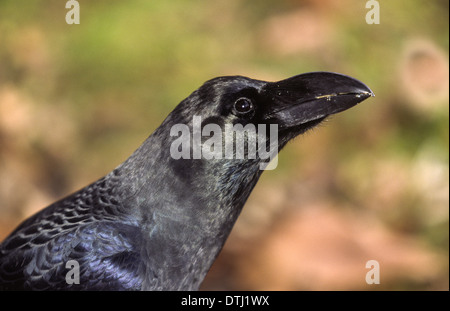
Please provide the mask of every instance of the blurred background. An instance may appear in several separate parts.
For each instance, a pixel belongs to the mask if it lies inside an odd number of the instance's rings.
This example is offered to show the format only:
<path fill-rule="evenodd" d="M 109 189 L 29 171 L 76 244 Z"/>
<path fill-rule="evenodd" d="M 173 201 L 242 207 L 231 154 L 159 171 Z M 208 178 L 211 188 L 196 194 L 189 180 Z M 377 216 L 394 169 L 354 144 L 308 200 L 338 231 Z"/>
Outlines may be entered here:
<path fill-rule="evenodd" d="M 108 0 L 80 1 L 80 25 L 68 25 L 65 20 L 67 11 L 64 0 L 0 0 L 0 241 L 23 220 L 56 200 L 105 175 L 129 156 L 162 121 L 177 104 L 205 81 L 216 76 L 237 74 L 272 81 L 309 71 L 333 71 L 353 76 L 369 85 L 376 95 L 293 141 L 281 152 L 277 169 L 263 174 L 201 290 L 449 290 L 449 59 L 449 1 L 380 1 L 380 24 L 366 24 L 366 0 L 288 0 L 268 1 L 220 0 L 216 1 Z M 365 280 L 367 260 L 377 260 L 380 265 L 380 285 L 368 285 Z"/>

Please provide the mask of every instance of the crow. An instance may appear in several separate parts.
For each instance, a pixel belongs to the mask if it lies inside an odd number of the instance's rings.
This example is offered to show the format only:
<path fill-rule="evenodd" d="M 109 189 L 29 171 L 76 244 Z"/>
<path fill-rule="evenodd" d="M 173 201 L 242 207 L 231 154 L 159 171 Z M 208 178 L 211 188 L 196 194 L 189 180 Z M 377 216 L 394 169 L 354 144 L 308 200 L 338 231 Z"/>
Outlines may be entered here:
<path fill-rule="evenodd" d="M 269 161 L 288 141 L 321 123 L 327 116 L 341 112 L 374 95 L 365 84 L 349 76 L 328 72 L 312 72 L 294 76 L 278 82 L 268 82 L 240 76 L 225 76 L 209 80 L 179 104 L 131 156 L 106 176 L 78 191 L 54 203 L 22 222 L 0 245 L 0 290 L 197 290 L 224 244 L 246 201 Z M 245 151 L 239 154 L 237 145 L 224 156 L 230 141 L 234 144 L 243 142 Z M 243 130 L 226 135 L 227 125 L 242 126 Z M 276 131 L 273 142 L 269 132 L 265 126 Z M 255 153 L 254 140 L 261 152 Z M 270 149 L 270 157 L 262 153 Z M 225 143 L 226 137 L 233 138 Z"/>

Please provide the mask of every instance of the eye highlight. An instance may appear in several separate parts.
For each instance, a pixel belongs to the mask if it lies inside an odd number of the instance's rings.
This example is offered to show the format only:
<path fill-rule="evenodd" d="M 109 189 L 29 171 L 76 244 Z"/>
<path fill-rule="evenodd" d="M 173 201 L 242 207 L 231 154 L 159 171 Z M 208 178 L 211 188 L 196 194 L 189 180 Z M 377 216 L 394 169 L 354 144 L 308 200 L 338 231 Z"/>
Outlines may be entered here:
<path fill-rule="evenodd" d="M 234 104 L 234 110 L 239 114 L 246 114 L 252 111 L 254 108 L 252 101 L 249 99 L 244 97 L 240 97 L 242 98 L 237 99 Z"/>

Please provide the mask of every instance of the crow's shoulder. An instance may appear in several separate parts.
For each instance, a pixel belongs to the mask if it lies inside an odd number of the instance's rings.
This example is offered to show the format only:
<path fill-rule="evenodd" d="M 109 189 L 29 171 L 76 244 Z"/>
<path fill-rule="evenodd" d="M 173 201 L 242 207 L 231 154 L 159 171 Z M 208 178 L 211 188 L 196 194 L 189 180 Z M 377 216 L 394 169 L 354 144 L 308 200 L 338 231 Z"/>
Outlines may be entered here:
<path fill-rule="evenodd" d="M 141 264 L 140 250 L 142 243 L 142 231 L 136 220 L 122 212 L 124 208 L 106 180 L 99 181 L 51 205 L 45 209 L 24 221 L 0 246 L 0 288 L 15 289 L 138 289 L 141 283 L 139 271 Z M 69 270 L 65 265 L 71 260 L 75 260 L 79 264 L 80 278 L 80 285 L 66 283 L 66 275 Z"/>
<path fill-rule="evenodd" d="M 0 247 L 0 287 L 7 289 L 112 289 L 139 289 L 142 281 L 138 275 L 142 275 L 139 270 L 143 268 L 141 261 L 140 248 L 142 237 L 140 228 L 133 225 L 103 221 L 97 221 L 66 230 L 42 230 L 38 233 L 28 235 L 17 234 L 5 241 Z M 74 260 L 79 268 L 79 278 L 80 284 L 68 284 L 65 277 L 74 266 L 69 262 Z"/>

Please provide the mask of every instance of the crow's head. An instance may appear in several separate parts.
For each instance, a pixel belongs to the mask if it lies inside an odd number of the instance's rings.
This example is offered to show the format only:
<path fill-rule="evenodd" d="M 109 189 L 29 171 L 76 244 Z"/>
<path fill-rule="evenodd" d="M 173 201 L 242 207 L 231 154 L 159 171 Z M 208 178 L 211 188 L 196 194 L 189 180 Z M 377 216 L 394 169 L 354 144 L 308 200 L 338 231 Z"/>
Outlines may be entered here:
<path fill-rule="evenodd" d="M 372 91 L 362 82 L 345 75 L 327 72 L 313 72 L 299 75 L 277 82 L 267 82 L 239 76 L 218 77 L 208 81 L 175 108 L 166 121 L 172 125 L 181 125 L 172 129 L 173 136 L 178 137 L 185 132 L 185 136 L 177 140 L 172 150 L 182 159 L 232 159 L 239 159 L 241 148 L 245 159 L 267 162 L 292 138 L 317 125 L 328 116 L 345 110 L 373 95 Z M 274 149 L 269 159 L 262 151 L 263 145 L 267 151 Z M 227 136 L 233 139 L 226 140 Z"/>
<path fill-rule="evenodd" d="M 155 150 L 150 153 L 163 153 L 158 158 L 167 161 L 168 170 L 175 175 L 180 187 L 191 188 L 202 187 L 206 184 L 209 188 L 208 196 L 214 193 L 219 203 L 222 199 L 228 201 L 224 204 L 242 207 L 262 172 L 270 161 L 274 159 L 281 148 L 292 138 L 317 125 L 328 116 L 345 110 L 373 95 L 372 91 L 363 83 L 353 78 L 339 74 L 327 72 L 313 72 L 299 75 L 277 82 L 267 82 L 239 76 L 230 76 L 214 78 L 206 82 L 176 107 L 151 137 L 149 145 Z M 207 204 L 211 203 L 210 197 L 204 197 Z M 203 193 L 194 188 L 191 193 Z"/>

